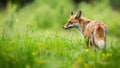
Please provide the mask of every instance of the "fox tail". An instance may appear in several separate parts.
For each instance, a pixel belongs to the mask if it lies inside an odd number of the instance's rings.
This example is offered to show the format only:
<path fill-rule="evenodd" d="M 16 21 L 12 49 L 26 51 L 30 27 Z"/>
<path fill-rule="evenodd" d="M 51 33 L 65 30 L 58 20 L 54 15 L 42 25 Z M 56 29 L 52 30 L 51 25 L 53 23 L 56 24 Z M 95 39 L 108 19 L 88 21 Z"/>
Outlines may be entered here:
<path fill-rule="evenodd" d="M 106 43 L 106 31 L 104 26 L 100 24 L 99 24 L 95 27 L 94 34 L 94 40 L 95 44 L 99 49 L 103 49 L 105 47 Z"/>

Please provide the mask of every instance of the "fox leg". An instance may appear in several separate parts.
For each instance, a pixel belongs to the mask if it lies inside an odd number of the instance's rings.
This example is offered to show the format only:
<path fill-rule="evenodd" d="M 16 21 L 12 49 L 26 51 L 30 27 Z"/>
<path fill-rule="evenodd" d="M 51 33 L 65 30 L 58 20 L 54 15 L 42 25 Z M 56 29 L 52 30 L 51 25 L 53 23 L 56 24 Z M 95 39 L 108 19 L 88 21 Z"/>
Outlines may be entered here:
<path fill-rule="evenodd" d="M 96 53 L 96 47 L 93 41 L 92 40 L 92 45 Z"/>
<path fill-rule="evenodd" d="M 89 48 L 90 42 L 89 38 L 86 38 L 86 42 L 87 48 Z"/>
<path fill-rule="evenodd" d="M 90 38 L 90 40 L 91 44 L 95 51 L 96 53 L 96 46 L 94 42 L 94 38 L 93 37 L 95 36 L 91 35 Z"/>
<path fill-rule="evenodd" d="M 94 42 L 94 38 L 93 37 L 91 43 L 96 53 L 96 47 Z"/>
<path fill-rule="evenodd" d="M 89 39 L 87 42 L 87 48 L 89 48 Z"/>

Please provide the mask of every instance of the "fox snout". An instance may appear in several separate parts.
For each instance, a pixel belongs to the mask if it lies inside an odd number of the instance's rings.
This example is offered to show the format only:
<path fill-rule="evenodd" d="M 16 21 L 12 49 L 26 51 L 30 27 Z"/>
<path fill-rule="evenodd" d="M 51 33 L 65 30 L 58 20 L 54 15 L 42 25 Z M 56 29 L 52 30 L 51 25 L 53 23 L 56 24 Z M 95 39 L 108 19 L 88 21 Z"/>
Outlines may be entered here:
<path fill-rule="evenodd" d="M 67 26 L 63 26 L 64 30 L 65 29 L 69 28 Z"/>
<path fill-rule="evenodd" d="M 63 26 L 64 29 L 66 29 L 74 27 L 74 24 L 71 24 Z"/>
<path fill-rule="evenodd" d="M 64 29 L 72 28 L 70 26 L 63 26 Z"/>

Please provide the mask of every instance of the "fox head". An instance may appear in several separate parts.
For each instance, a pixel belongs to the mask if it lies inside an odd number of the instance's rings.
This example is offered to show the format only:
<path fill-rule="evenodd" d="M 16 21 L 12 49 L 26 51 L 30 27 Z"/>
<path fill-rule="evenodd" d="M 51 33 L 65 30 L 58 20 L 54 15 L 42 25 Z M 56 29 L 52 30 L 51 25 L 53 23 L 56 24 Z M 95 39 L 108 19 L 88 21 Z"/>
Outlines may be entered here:
<path fill-rule="evenodd" d="M 79 25 L 81 15 L 81 11 L 80 11 L 76 14 L 75 15 L 73 11 L 72 10 L 71 15 L 67 22 L 63 27 L 65 29 L 71 28 L 74 27 L 78 27 Z"/>

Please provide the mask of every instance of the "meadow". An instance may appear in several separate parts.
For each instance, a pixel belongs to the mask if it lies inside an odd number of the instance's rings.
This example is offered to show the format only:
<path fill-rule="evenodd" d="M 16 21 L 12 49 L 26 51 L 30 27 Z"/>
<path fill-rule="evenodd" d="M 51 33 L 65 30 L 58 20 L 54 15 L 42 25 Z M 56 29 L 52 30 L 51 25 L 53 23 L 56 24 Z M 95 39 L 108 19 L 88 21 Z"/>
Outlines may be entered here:
<path fill-rule="evenodd" d="M 109 0 L 107 0 L 90 4 L 86 4 L 85 2 L 80 3 L 76 9 L 75 7 L 70 0 L 52 0 L 54 1 L 46 0 L 35 0 L 33 3 L 26 6 L 18 11 L 17 10 L 17 5 L 13 5 L 0 13 L 0 68 L 120 68 L 120 50 L 119 52 L 120 46 L 120 32 L 119 30 L 120 26 L 119 21 L 120 23 L 120 11 L 111 10 L 113 9 L 109 6 Z M 72 10 L 78 12 L 76 11 L 82 10 L 82 15 L 86 17 L 94 20 L 94 19 L 102 21 L 108 26 L 106 50 L 100 50 L 98 48 L 96 53 L 92 47 L 87 48 L 83 39 L 81 35 L 73 28 L 74 29 L 65 30 L 61 27 L 67 22 L 67 20 L 69 17 Z"/>

